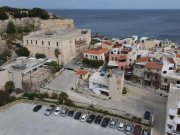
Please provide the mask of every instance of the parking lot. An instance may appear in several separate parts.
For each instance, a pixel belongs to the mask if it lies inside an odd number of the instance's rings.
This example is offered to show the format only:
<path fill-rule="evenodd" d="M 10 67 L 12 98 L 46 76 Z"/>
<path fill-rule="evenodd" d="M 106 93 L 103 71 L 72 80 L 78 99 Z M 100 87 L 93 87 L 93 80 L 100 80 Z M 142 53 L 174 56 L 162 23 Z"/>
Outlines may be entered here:
<path fill-rule="evenodd" d="M 101 135 L 99 134 L 106 135 L 126 135 L 122 132 L 116 129 L 112 129 L 108 127 L 104 128 L 103 128 L 99 125 L 97 125 L 93 123 L 90 124 L 85 122 L 80 122 L 79 120 L 75 120 L 72 118 L 67 116 L 65 117 L 50 115 L 52 116 L 45 116 L 44 113 L 46 107 L 44 107 L 38 112 L 33 112 L 32 110 L 35 105 L 20 103 L 16 105 L 15 105 L 8 109 L 4 112 L 0 112 L 0 121 L 1 119 L 0 126 L 0 135 L 71 135 L 75 134 L 80 135 Z"/>

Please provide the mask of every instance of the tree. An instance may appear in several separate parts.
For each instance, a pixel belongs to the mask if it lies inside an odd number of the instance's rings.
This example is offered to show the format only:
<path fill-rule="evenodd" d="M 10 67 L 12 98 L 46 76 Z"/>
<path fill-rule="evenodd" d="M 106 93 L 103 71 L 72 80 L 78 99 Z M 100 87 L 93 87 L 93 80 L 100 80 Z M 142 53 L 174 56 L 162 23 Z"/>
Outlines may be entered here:
<path fill-rule="evenodd" d="M 59 65 L 59 60 L 58 59 L 60 54 L 61 54 L 59 50 L 59 49 L 56 48 L 54 54 L 57 60 L 57 61 Z"/>
<path fill-rule="evenodd" d="M 6 82 L 5 86 L 4 86 L 6 91 L 9 93 L 11 93 L 15 88 L 14 82 L 13 81 L 10 81 Z"/>
<path fill-rule="evenodd" d="M 61 92 L 59 95 L 59 99 L 61 99 L 65 101 L 68 99 L 68 95 L 64 92 Z"/>
<path fill-rule="evenodd" d="M 0 20 L 4 20 L 8 19 L 8 15 L 4 12 L 0 12 Z"/>
<path fill-rule="evenodd" d="M 14 12 L 13 17 L 16 18 L 22 18 L 23 17 L 21 13 L 22 12 Z"/>
<path fill-rule="evenodd" d="M 0 106 L 2 106 L 6 104 L 15 100 L 17 98 L 13 97 L 10 97 L 8 93 L 3 91 L 0 91 Z"/>
<path fill-rule="evenodd" d="M 54 73 L 58 72 L 61 68 L 57 62 L 56 61 L 52 61 L 49 63 L 46 64 L 51 67 L 52 71 L 51 69 L 51 72 Z"/>
<path fill-rule="evenodd" d="M 7 26 L 7 34 L 12 34 L 16 32 L 16 28 L 13 22 L 11 21 L 10 21 Z"/>
<path fill-rule="evenodd" d="M 30 52 L 26 47 L 22 47 L 17 50 L 16 51 L 16 52 L 19 57 L 22 56 L 28 57 L 30 53 Z"/>
<path fill-rule="evenodd" d="M 34 8 L 32 9 L 28 12 L 28 16 L 31 17 L 40 17 L 42 19 L 49 19 L 49 15 L 48 12 L 45 11 L 45 10 L 38 8 Z"/>

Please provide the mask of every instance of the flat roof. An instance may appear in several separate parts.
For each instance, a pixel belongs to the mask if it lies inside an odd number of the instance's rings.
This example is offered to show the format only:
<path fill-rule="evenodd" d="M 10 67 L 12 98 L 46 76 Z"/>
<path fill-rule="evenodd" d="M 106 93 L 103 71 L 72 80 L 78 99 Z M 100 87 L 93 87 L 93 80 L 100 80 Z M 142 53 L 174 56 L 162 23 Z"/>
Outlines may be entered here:
<path fill-rule="evenodd" d="M 109 82 L 109 80 L 107 76 L 106 75 L 102 75 L 102 73 L 100 72 L 95 72 L 89 79 L 89 81 L 91 81 L 102 84 L 108 86 Z"/>
<path fill-rule="evenodd" d="M 2 69 L 11 70 L 11 69 L 13 66 L 15 70 L 17 67 L 17 70 L 23 73 L 27 71 L 31 70 L 37 67 L 42 65 L 47 62 L 47 59 L 37 59 L 33 57 L 29 58 L 25 57 L 18 57 L 20 58 L 15 58 L 17 59 L 9 64 L 5 65 L 2 67 L 1 67 Z"/>
<path fill-rule="evenodd" d="M 123 76 L 124 72 L 125 71 L 121 71 L 120 69 L 112 69 L 112 73 L 116 75 L 117 76 Z"/>
<path fill-rule="evenodd" d="M 47 31 L 42 30 L 35 32 L 33 32 L 26 36 L 25 37 L 41 38 L 56 38 L 60 39 L 69 38 L 77 36 L 77 37 L 83 35 L 81 32 L 84 31 L 88 31 L 88 29 L 77 29 L 71 28 L 73 29 L 54 29 Z"/>

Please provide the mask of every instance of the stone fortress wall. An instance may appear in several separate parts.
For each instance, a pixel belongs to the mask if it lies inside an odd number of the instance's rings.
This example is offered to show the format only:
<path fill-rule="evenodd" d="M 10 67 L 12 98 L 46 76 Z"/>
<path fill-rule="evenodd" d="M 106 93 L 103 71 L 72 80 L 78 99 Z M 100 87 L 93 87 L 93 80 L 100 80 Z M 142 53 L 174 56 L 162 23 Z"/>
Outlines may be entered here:
<path fill-rule="evenodd" d="M 32 24 L 38 29 L 47 29 L 52 28 L 50 29 L 55 28 L 74 28 L 74 23 L 72 19 L 53 19 L 43 20 L 39 18 L 35 17 L 32 18 L 28 17 L 27 18 L 15 19 L 10 18 L 10 19 L 2 21 L 1 19 L 0 22 L 0 33 L 2 33 L 6 31 L 7 27 L 9 21 L 11 21 L 17 26 L 26 26 L 28 24 Z"/>

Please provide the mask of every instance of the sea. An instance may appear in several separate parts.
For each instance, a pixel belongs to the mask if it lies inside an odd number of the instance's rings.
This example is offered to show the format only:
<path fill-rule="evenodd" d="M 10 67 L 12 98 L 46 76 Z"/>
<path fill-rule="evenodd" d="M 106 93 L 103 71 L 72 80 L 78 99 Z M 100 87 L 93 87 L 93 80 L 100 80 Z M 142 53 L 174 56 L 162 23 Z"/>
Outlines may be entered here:
<path fill-rule="evenodd" d="M 65 18 L 70 18 L 74 19 L 74 21 L 76 28 L 85 28 L 90 29 L 92 30 L 92 34 L 98 33 L 101 35 L 113 37 L 122 38 L 127 37 L 132 35 L 136 35 L 140 37 L 145 36 L 149 37 L 153 37 L 157 39 L 168 39 L 172 41 L 180 44 L 180 10 L 74 10 L 70 9 L 66 10 L 58 9 L 49 9 L 48 11 L 56 14 Z"/>

